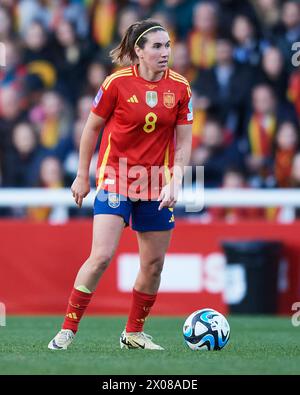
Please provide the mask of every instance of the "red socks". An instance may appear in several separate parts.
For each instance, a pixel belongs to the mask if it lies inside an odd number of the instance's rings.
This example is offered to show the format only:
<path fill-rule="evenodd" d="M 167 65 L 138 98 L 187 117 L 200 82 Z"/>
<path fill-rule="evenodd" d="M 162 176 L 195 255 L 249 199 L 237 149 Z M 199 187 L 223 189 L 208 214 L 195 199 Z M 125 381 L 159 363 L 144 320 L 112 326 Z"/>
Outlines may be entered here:
<path fill-rule="evenodd" d="M 157 294 L 151 295 L 140 292 L 133 289 L 132 303 L 126 327 L 126 332 L 142 332 L 146 317 L 149 315 L 151 308 L 155 302 Z M 86 293 L 74 288 L 73 289 L 70 298 L 64 322 L 63 321 L 62 329 L 70 329 L 75 333 L 77 332 L 79 323 L 94 293 Z"/>
<path fill-rule="evenodd" d="M 75 333 L 77 332 L 79 323 L 92 297 L 93 293 L 86 293 L 79 290 L 73 288 L 70 298 L 65 318 L 62 329 L 70 329 Z"/>
<path fill-rule="evenodd" d="M 133 294 L 131 308 L 130 312 L 126 326 L 126 332 L 142 332 L 144 323 L 146 318 L 150 312 L 151 308 L 155 302 L 157 294 L 151 295 L 140 292 L 133 289 Z"/>

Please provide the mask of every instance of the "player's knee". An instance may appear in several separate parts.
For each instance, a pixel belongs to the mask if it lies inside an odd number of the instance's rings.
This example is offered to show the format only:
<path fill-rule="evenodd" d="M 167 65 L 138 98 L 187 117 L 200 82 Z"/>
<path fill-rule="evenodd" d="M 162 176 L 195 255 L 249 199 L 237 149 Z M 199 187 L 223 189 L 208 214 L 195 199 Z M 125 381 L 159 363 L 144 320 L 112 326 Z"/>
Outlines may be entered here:
<path fill-rule="evenodd" d="M 90 257 L 90 269 L 94 272 L 98 274 L 100 274 L 105 271 L 109 264 L 112 258 L 112 255 L 108 253 L 95 253 L 97 254 L 92 254 Z"/>
<path fill-rule="evenodd" d="M 150 277 L 156 278 L 160 276 L 163 268 L 163 259 L 158 258 L 153 260 L 146 265 L 145 270 Z"/>

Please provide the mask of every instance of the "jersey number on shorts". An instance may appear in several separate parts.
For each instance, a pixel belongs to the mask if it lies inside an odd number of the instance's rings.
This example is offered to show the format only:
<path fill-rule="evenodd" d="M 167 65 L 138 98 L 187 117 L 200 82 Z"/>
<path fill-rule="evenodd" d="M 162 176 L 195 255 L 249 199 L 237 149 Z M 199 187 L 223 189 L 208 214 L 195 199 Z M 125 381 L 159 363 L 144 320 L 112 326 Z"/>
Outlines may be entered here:
<path fill-rule="evenodd" d="M 155 129 L 157 120 L 157 116 L 155 113 L 151 112 L 149 112 L 145 117 L 145 124 L 143 128 L 144 132 L 149 133 L 153 132 Z"/>

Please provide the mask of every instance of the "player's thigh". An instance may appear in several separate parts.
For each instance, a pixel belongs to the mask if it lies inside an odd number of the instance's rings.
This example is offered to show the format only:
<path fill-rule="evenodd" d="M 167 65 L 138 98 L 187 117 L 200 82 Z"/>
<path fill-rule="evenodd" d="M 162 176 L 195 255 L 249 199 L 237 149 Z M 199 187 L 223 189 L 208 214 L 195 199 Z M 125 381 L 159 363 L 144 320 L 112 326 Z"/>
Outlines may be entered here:
<path fill-rule="evenodd" d="M 139 248 L 141 266 L 156 263 L 163 263 L 166 252 L 169 246 L 170 240 L 171 240 L 172 230 L 167 230 L 163 231 L 157 231 L 141 232 L 137 232 L 137 237 Z"/>
<path fill-rule="evenodd" d="M 112 257 L 117 247 L 123 230 L 125 225 L 123 217 L 118 215 L 104 214 L 99 214 L 94 216 L 93 229 L 93 238 L 91 251 L 91 255 L 102 255 L 108 258 Z"/>

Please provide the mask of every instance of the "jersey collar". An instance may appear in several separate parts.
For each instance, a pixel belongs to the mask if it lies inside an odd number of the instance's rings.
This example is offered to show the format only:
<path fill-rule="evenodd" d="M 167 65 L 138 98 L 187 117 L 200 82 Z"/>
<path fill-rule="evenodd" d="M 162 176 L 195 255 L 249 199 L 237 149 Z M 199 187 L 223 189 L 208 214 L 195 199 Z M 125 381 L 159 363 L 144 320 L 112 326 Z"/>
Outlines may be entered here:
<path fill-rule="evenodd" d="M 132 66 L 133 71 L 135 76 L 149 83 L 150 82 L 154 83 L 158 83 L 164 79 L 167 79 L 169 75 L 169 68 L 166 69 L 162 78 L 158 81 L 149 81 L 145 80 L 141 77 L 139 76 L 138 71 L 137 65 L 136 64 Z"/>

